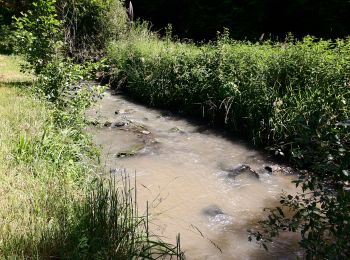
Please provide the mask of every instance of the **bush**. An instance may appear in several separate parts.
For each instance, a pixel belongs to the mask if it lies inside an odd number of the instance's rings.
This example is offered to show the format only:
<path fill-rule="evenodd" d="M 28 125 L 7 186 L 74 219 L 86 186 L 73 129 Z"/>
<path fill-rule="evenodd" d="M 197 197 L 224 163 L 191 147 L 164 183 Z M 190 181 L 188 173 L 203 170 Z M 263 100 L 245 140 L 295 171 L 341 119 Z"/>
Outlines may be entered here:
<path fill-rule="evenodd" d="M 215 45 L 206 45 L 198 47 L 192 44 L 172 43 L 150 38 L 120 41 L 110 46 L 108 56 L 118 81 L 127 76 L 128 84 L 127 90 L 153 105 L 170 107 L 183 111 L 201 111 L 211 111 L 204 115 L 226 125 L 233 131 L 248 135 L 255 143 L 265 145 L 278 144 L 282 141 L 299 145 L 298 132 L 301 124 L 310 125 L 310 131 L 314 131 L 322 124 L 330 124 L 327 119 L 332 118 L 333 124 L 347 119 L 349 94 L 347 85 L 349 77 L 349 42 L 345 40 L 334 43 L 307 38 L 303 42 L 273 43 L 256 44 L 239 42 L 226 44 L 222 41 Z M 291 144 L 277 147 L 289 152 Z M 322 113 L 324 121 L 316 122 Z M 323 110 L 317 109 L 322 103 Z M 314 105 L 309 107 L 305 102 Z"/>
<path fill-rule="evenodd" d="M 81 62 L 88 60 L 97 60 L 101 58 L 107 42 L 118 39 L 124 35 L 127 29 L 127 24 L 126 11 L 121 1 L 117 0 L 99 1 L 90 0 L 68 1 L 52 0 L 48 1 L 36 0 L 28 11 L 15 19 L 16 37 L 16 51 L 21 54 L 25 55 L 27 60 L 31 65 L 30 69 L 34 69 L 35 73 L 39 73 L 52 59 L 68 55 L 76 61 Z"/>
<path fill-rule="evenodd" d="M 11 26 L 7 25 L 0 25 L 0 53 L 5 54 L 11 54 L 13 51 L 14 44 L 15 38 Z"/>
<path fill-rule="evenodd" d="M 76 60 L 81 62 L 90 59 L 96 60 L 102 57 L 107 42 L 118 39 L 125 34 L 127 27 L 127 18 L 126 11 L 121 0 L 111 0 L 105 1 L 97 0 L 86 0 L 72 1 L 74 0 L 64 1 L 58 0 L 56 4 L 59 18 L 63 23 L 64 33 L 64 41 L 66 44 L 65 49 L 67 54 L 75 58 Z"/>
<path fill-rule="evenodd" d="M 43 1 L 45 0 L 38 0 L 33 3 L 33 9 L 25 13 L 20 17 L 15 18 L 16 38 L 16 51 L 19 53 L 24 55 L 26 60 L 30 65 L 27 69 L 32 70 L 38 75 L 47 65 L 53 59 L 59 54 L 59 50 L 62 46 L 62 37 L 60 29 L 61 22 L 57 17 L 55 5 L 55 0 Z"/>

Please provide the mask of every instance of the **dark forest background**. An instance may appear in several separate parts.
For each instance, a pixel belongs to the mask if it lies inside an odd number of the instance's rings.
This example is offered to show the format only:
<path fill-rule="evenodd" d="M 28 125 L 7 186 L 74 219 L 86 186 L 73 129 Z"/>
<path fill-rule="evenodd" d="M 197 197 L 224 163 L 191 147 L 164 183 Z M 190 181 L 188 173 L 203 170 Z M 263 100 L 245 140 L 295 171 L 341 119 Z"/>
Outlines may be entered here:
<path fill-rule="evenodd" d="M 233 38 L 238 39 L 244 39 L 257 40 L 264 33 L 265 37 L 282 38 L 289 32 L 293 33 L 298 38 L 307 35 L 311 35 L 324 38 L 341 38 L 350 35 L 350 0 L 215 0 L 133 0 L 134 12 L 136 17 L 145 20 L 151 21 L 154 30 L 159 30 L 166 27 L 169 22 L 173 25 L 173 32 L 181 38 L 189 38 L 197 40 L 208 40 L 214 38 L 218 31 L 222 31 L 223 27 L 229 28 Z"/>
<path fill-rule="evenodd" d="M 283 39 L 289 31 L 298 38 L 308 35 L 324 38 L 342 38 L 350 35 L 350 0 L 215 0 L 132 0 L 134 8 L 135 18 L 150 21 L 153 29 L 164 33 L 164 29 L 170 22 L 173 26 L 173 33 L 181 38 L 188 38 L 196 40 L 209 40 L 215 38 L 218 31 L 222 31 L 224 27 L 229 28 L 233 38 L 243 40 L 241 39 L 258 40 L 263 33 L 266 38 Z M 31 0 L 0 0 L 0 23 L 10 23 L 12 15 L 17 14 L 30 6 Z M 127 6 L 130 0 L 125 0 Z"/>

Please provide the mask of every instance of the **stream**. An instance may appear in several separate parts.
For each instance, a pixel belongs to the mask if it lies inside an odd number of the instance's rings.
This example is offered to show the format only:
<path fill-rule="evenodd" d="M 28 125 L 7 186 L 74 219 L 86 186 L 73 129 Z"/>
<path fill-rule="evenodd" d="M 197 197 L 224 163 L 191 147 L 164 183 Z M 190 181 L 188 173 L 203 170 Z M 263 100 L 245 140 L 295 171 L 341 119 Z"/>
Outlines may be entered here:
<path fill-rule="evenodd" d="M 113 95 L 107 91 L 88 114 L 88 118 L 100 124 L 88 130 L 93 134 L 94 142 L 102 147 L 104 164 L 112 174 L 117 174 L 126 168 L 132 179 L 137 179 L 137 201 L 140 213 L 145 213 L 147 201 L 149 205 L 150 230 L 161 237 L 165 242 L 176 243 L 176 234 L 181 233 L 181 248 L 185 253 L 187 259 L 295 259 L 302 256 L 297 242 L 299 237 L 294 234 L 282 234 L 269 248 L 268 253 L 256 243 L 248 241 L 247 229 L 256 227 L 258 222 L 264 215 L 263 208 L 276 206 L 282 191 L 296 193 L 295 185 L 290 182 L 297 176 L 287 167 L 279 166 L 265 155 L 253 149 L 240 140 L 236 140 L 221 131 L 215 131 L 200 123 L 174 115 L 168 111 L 152 109 L 134 102 L 122 94 Z"/>

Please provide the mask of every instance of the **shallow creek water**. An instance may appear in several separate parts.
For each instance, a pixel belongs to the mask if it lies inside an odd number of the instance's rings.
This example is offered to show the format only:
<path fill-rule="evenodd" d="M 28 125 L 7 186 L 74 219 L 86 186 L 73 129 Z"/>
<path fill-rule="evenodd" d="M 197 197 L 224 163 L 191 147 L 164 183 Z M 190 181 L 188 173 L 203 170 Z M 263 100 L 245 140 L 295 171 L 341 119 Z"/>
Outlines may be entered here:
<path fill-rule="evenodd" d="M 107 91 L 104 96 L 88 114 L 89 119 L 101 122 L 102 126 L 90 128 L 96 144 L 101 145 L 106 166 L 113 173 L 118 174 L 119 170 L 125 168 L 133 178 L 137 177 L 137 201 L 141 212 L 145 212 L 147 200 L 149 202 L 150 228 L 152 232 L 162 237 L 167 242 L 175 243 L 176 235 L 181 233 L 181 247 L 185 252 L 187 259 L 295 259 L 299 254 L 296 236 L 285 234 L 272 244 L 268 253 L 253 242 L 248 242 L 247 229 L 254 227 L 263 214 L 263 209 L 276 204 L 282 191 L 294 193 L 296 188 L 290 182 L 296 176 L 279 173 L 270 173 L 263 167 L 273 164 L 267 157 L 247 146 L 242 142 L 225 137 L 223 133 L 215 132 L 204 126 L 176 116 L 166 111 L 151 109 L 133 102 L 122 95 L 112 95 Z M 253 171 L 259 173 L 259 179 L 249 172 L 230 176 L 230 170 L 241 164 L 249 165 Z"/>

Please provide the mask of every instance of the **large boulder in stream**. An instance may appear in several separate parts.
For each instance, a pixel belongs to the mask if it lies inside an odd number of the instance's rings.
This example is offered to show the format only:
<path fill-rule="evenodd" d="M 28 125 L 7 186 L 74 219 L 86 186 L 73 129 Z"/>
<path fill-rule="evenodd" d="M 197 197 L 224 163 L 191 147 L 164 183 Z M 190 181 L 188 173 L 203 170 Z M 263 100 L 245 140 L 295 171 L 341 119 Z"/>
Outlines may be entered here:
<path fill-rule="evenodd" d="M 243 175 L 247 175 L 245 176 L 249 177 L 256 179 L 259 179 L 259 174 L 255 171 L 248 165 L 246 164 L 230 165 L 220 164 L 220 169 L 228 173 L 227 176 L 227 177 L 235 179 L 237 177 Z"/>

